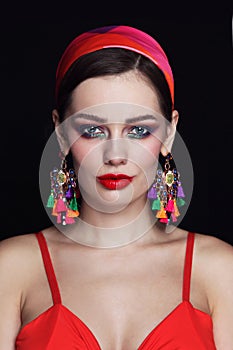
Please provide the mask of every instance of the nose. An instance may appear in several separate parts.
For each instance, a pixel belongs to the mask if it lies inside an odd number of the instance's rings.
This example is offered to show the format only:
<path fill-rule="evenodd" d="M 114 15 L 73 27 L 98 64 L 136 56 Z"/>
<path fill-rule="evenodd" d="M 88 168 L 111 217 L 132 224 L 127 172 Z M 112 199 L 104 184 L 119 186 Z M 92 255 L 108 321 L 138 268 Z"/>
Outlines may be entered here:
<path fill-rule="evenodd" d="M 121 139 L 112 139 L 114 140 L 109 140 L 105 143 L 105 147 L 103 155 L 104 159 L 103 158 L 104 164 L 116 166 L 123 165 L 127 164 L 127 155 L 128 151 L 127 150 L 127 146 L 125 140 Z"/>

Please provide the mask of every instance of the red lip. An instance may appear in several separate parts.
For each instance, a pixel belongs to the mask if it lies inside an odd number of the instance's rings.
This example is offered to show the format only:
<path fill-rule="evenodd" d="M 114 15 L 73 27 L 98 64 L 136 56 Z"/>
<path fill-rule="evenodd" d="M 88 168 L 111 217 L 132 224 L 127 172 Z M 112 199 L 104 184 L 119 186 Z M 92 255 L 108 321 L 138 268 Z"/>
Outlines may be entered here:
<path fill-rule="evenodd" d="M 98 182 L 99 182 L 106 188 L 112 190 L 118 190 L 123 188 L 127 186 L 132 182 L 133 178 L 133 176 L 129 176 L 125 174 L 118 174 L 108 173 L 110 174 L 106 174 L 97 177 Z"/>
<path fill-rule="evenodd" d="M 101 180 L 110 179 L 114 180 L 127 179 L 133 179 L 133 177 L 131 177 L 125 174 L 119 174 L 107 173 L 109 174 L 105 174 L 101 176 L 96 177 Z"/>

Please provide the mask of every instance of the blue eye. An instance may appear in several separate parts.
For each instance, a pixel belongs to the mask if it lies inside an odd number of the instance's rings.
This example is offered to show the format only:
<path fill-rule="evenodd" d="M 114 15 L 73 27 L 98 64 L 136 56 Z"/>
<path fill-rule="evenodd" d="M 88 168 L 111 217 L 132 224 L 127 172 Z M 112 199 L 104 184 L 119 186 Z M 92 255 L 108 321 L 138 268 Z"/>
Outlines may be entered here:
<path fill-rule="evenodd" d="M 134 126 L 133 128 L 132 126 L 130 133 L 129 131 L 128 136 L 131 138 L 135 138 L 139 139 L 144 138 L 150 135 L 151 134 L 151 130 L 147 127 L 141 126 Z"/>
<path fill-rule="evenodd" d="M 105 137 L 105 134 L 101 128 L 93 125 L 81 125 L 78 129 L 79 133 L 83 136 L 81 137 L 90 138 L 101 138 Z"/>

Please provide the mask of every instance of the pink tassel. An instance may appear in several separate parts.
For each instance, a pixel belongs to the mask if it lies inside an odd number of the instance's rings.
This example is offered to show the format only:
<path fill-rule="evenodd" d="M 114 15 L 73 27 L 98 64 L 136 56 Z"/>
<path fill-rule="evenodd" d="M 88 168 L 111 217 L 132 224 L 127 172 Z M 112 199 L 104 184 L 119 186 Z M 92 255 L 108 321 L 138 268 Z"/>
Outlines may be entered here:
<path fill-rule="evenodd" d="M 163 218 L 159 220 L 161 221 L 160 222 L 164 223 L 168 223 L 168 218 Z"/>
<path fill-rule="evenodd" d="M 57 223 L 60 224 L 61 224 L 61 214 L 60 212 L 57 216 Z"/>
<path fill-rule="evenodd" d="M 170 212 L 174 212 L 174 204 L 173 200 L 170 199 L 167 204 L 166 209 L 165 207 L 166 211 Z"/>
<path fill-rule="evenodd" d="M 67 224 L 74 224 L 75 222 L 75 220 L 71 217 L 66 217 L 66 221 L 65 219 L 66 223 Z"/>
<path fill-rule="evenodd" d="M 178 221 L 177 220 L 177 219 L 174 213 L 171 214 L 172 220 L 174 222 Z"/>
<path fill-rule="evenodd" d="M 60 199 L 62 198 L 58 199 L 56 206 L 56 212 L 58 213 L 62 212 L 66 212 L 68 208 L 67 207 L 62 199 Z"/>

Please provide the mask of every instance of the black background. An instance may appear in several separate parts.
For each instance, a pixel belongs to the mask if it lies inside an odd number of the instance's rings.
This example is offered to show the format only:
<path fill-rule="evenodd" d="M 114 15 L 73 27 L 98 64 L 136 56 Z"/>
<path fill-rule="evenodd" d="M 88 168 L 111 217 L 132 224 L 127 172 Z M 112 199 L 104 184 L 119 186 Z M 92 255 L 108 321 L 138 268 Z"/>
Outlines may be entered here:
<path fill-rule="evenodd" d="M 54 107 L 54 88 L 56 67 L 62 53 L 69 42 L 80 33 L 100 26 L 120 24 L 134 26 L 145 31 L 155 37 L 166 52 L 173 70 L 175 81 L 175 107 L 180 111 L 180 119 L 178 129 L 184 140 L 190 153 L 194 170 L 194 188 L 192 201 L 180 227 L 193 231 L 215 236 L 233 244 L 232 220 L 233 214 L 233 191 L 232 152 L 233 148 L 232 101 L 232 40 L 231 23 L 232 11 L 228 6 L 216 8 L 212 5 L 204 9 L 202 4 L 193 8 L 188 4 L 186 8 L 173 6 L 168 3 L 162 5 L 141 3 L 139 8 L 134 2 L 127 11 L 124 5 L 119 3 L 106 4 L 101 9 L 99 4 L 91 3 L 84 4 L 65 2 L 41 6 L 36 3 L 27 4 L 21 2 L 4 5 L 1 10 L 1 139 L 0 143 L 1 183 L 1 204 L 0 239 L 40 230 L 51 225 L 43 206 L 40 196 L 38 181 L 38 174 L 41 155 L 50 131 L 51 112 Z"/>

